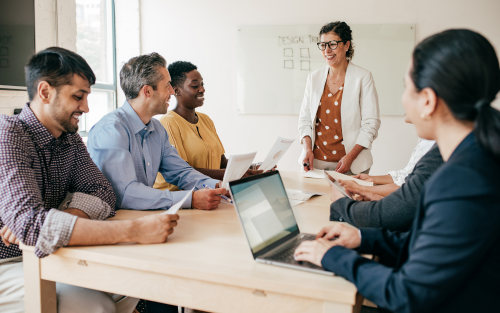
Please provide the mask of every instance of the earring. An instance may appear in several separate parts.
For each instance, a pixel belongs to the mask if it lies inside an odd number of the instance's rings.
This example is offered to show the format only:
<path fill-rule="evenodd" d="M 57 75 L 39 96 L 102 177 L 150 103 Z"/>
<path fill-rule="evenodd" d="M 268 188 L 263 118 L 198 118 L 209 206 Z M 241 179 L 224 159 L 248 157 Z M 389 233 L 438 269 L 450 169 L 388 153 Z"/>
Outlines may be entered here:
<path fill-rule="evenodd" d="M 431 120 L 431 116 L 429 115 L 425 115 L 423 112 L 420 117 L 424 120 Z"/>

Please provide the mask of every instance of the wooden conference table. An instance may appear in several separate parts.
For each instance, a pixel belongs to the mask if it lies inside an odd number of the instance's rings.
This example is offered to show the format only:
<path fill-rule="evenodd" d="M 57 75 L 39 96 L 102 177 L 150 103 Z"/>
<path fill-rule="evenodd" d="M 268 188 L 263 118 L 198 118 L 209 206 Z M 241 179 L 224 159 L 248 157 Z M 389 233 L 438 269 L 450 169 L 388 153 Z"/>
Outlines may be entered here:
<path fill-rule="evenodd" d="M 32 247 L 22 246 L 24 258 L 26 313 L 49 313 L 56 312 L 55 281 L 93 289 L 212 312 L 337 312 L 359 312 L 362 300 L 354 285 L 342 278 L 322 275 L 258 263 L 254 261 L 233 206 L 225 204 L 213 211 L 181 210 L 179 223 L 165 244 L 144 245 L 136 244 L 61 248 L 55 253 L 43 259 L 35 258 Z M 293 211 L 302 232 L 317 233 L 322 227 L 335 222 L 329 222 L 329 196 L 320 196 L 294 207 Z M 330 193 L 328 185 L 323 179 L 303 178 L 298 172 L 280 172 L 286 188 Z M 120 210 L 114 219 L 138 218 L 155 212 Z"/>

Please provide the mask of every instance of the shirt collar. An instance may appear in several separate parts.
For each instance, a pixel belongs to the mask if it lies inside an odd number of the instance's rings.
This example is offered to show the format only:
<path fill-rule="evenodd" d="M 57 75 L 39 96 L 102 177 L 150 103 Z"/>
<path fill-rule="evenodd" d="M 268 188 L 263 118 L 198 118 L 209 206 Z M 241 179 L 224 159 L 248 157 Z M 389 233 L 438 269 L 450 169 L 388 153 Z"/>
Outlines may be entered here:
<path fill-rule="evenodd" d="M 149 130 L 149 132 L 155 131 L 154 130 L 154 128 L 153 123 L 149 122 L 146 126 L 142 121 L 138 115 L 129 103 L 128 101 L 125 101 L 124 106 L 123 104 L 122 108 L 131 124 L 134 134 L 136 134 L 144 130 Z"/>
<path fill-rule="evenodd" d="M 19 115 L 19 119 L 25 123 L 28 127 L 33 136 L 33 138 L 40 147 L 45 146 L 52 142 L 56 140 L 56 139 L 37 118 L 31 109 L 28 102 L 24 107 Z M 61 134 L 61 139 L 66 138 L 66 133 Z"/>

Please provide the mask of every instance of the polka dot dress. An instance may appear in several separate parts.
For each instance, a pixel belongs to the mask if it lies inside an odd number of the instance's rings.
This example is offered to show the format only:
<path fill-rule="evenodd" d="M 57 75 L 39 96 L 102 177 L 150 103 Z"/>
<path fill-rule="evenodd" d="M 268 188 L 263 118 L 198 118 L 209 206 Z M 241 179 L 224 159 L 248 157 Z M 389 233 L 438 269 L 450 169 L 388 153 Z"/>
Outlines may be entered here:
<path fill-rule="evenodd" d="M 316 132 L 315 143 L 313 152 L 316 159 L 328 162 L 338 162 L 342 157 L 346 155 L 345 149 L 343 145 L 343 140 L 341 122 L 341 104 L 343 92 L 343 85 L 338 90 L 331 92 L 326 82 L 324 90 L 317 113 L 315 124 L 316 124 L 315 131 Z"/>

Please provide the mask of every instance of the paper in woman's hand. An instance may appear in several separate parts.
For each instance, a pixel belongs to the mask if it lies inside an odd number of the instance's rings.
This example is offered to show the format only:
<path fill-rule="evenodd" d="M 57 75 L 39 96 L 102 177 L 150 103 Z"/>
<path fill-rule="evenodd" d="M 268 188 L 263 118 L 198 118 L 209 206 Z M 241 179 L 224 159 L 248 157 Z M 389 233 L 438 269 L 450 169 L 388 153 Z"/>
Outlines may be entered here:
<path fill-rule="evenodd" d="M 289 148 L 296 139 L 287 139 L 282 137 L 278 137 L 278 138 L 266 157 L 258 169 L 265 172 L 270 170 L 274 168 Z"/>

